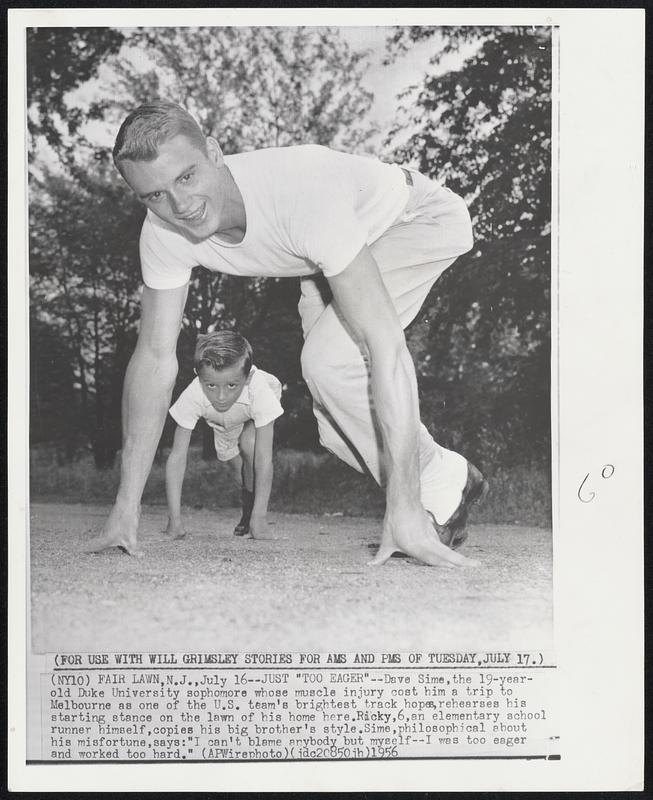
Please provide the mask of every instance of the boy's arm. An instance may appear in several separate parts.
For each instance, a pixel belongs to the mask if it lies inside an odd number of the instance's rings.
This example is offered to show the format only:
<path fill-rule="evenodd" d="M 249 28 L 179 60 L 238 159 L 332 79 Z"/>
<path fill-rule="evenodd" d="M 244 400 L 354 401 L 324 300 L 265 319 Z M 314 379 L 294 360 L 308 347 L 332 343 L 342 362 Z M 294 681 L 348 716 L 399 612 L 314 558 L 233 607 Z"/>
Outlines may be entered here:
<path fill-rule="evenodd" d="M 256 429 L 256 434 L 254 452 L 254 500 L 250 522 L 250 533 L 255 538 L 265 538 L 267 533 L 267 522 L 266 518 L 273 479 L 273 453 L 274 421 Z"/>
<path fill-rule="evenodd" d="M 181 496 L 184 476 L 186 467 L 188 450 L 192 433 L 192 430 L 177 425 L 174 436 L 173 446 L 166 462 L 166 490 L 169 518 L 167 532 L 177 538 L 183 538 L 185 532 L 181 519 Z"/>

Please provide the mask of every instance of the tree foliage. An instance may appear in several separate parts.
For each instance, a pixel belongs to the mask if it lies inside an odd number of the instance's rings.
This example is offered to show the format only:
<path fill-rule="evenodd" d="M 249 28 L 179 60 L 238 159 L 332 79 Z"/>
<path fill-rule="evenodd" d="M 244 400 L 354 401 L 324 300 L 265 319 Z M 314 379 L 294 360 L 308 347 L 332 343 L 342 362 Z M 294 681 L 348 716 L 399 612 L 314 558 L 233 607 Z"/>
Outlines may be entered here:
<path fill-rule="evenodd" d="M 125 37 L 120 31 L 109 28 L 40 28 L 27 29 L 27 94 L 30 111 L 28 115 L 28 127 L 32 137 L 44 136 L 51 147 L 61 152 L 65 140 L 62 134 L 62 126 L 69 136 L 78 135 L 81 125 L 89 118 L 100 118 L 103 105 L 98 103 L 86 111 L 65 103 L 67 93 L 94 77 L 99 66 L 107 55 L 118 52 Z"/>
<path fill-rule="evenodd" d="M 118 202 L 117 188 L 98 178 L 95 188 L 89 174 L 85 185 L 64 176 L 47 173 L 42 182 L 32 184 L 30 216 L 30 296 L 34 331 L 49 330 L 53 341 L 68 354 L 77 399 L 75 404 L 80 414 L 72 421 L 78 431 L 66 439 L 68 453 L 70 440 L 85 439 L 91 444 L 97 467 L 111 466 L 120 444 L 120 405 L 123 375 L 134 345 L 139 312 L 138 233 L 143 214 L 133 203 L 127 208 L 124 201 Z M 34 364 L 43 364 L 42 336 L 32 336 L 31 359 Z M 62 393 L 59 404 L 52 404 L 53 394 L 49 398 L 50 418 L 68 410 L 67 393 Z M 38 384 L 46 395 L 52 388 L 43 376 Z"/>
<path fill-rule="evenodd" d="M 551 119 L 551 47 L 550 28 L 454 27 L 443 30 L 442 44 L 432 58 L 433 71 L 421 85 L 403 97 L 413 103 L 391 135 L 390 141 L 407 127 L 412 133 L 395 151 L 396 159 L 414 163 L 422 172 L 441 180 L 467 200 L 474 222 L 476 246 L 443 275 L 433 291 L 422 320 L 409 335 L 421 375 L 422 407 L 437 437 L 484 461 L 515 462 L 529 457 L 545 462 L 549 456 L 550 317 Z M 434 37 L 436 29 L 417 26 L 396 31 L 390 46 L 394 56 L 415 42 Z M 454 70 L 441 72 L 443 59 L 474 44 L 473 53 Z"/>
<path fill-rule="evenodd" d="M 33 171 L 31 239 L 32 305 L 35 319 L 53 327 L 73 361 L 84 431 L 94 450 L 97 465 L 110 465 L 120 442 L 120 397 L 124 370 L 135 339 L 137 319 L 137 290 L 140 279 L 137 244 L 143 213 L 116 178 L 107 145 L 93 139 L 85 123 L 100 116 L 116 131 L 126 111 L 159 95 L 175 100 L 191 110 L 207 134 L 216 136 L 226 153 L 263 147 L 312 142 L 354 149 L 367 139 L 372 130 L 363 120 L 373 98 L 361 86 L 365 54 L 352 51 L 336 30 L 299 28 L 146 28 L 112 33 L 91 29 L 56 29 L 35 35 L 29 82 L 31 115 L 42 123 L 40 129 L 57 148 L 59 159 L 56 170 L 42 163 Z M 296 311 L 298 282 L 258 279 L 242 279 L 198 269 L 193 272 L 179 345 L 180 372 L 176 392 L 192 377 L 192 357 L 197 333 L 224 326 L 235 327 L 251 340 L 259 365 L 277 374 L 286 386 L 287 415 L 279 426 L 278 441 L 293 444 L 315 437 L 308 394 L 300 375 L 301 330 Z M 112 79 L 105 77 L 97 98 L 75 107 L 66 92 L 94 72 L 100 62 L 111 68 Z M 68 47 L 76 58 L 83 53 L 79 82 L 69 69 L 59 84 L 51 82 Z M 58 111 L 69 126 L 48 127 L 48 107 Z"/>
<path fill-rule="evenodd" d="M 128 45 L 139 57 L 136 65 L 127 56 L 117 64 L 113 95 L 120 98 L 119 113 L 159 95 L 179 102 L 193 114 L 207 134 L 216 137 L 225 153 L 310 142 L 348 149 L 360 146 L 373 130 L 362 121 L 373 98 L 361 85 L 365 53 L 355 52 L 330 28 L 172 28 L 139 30 L 130 37 Z M 296 282 L 257 278 L 247 279 L 196 270 L 192 278 L 180 342 L 180 368 L 175 394 L 190 380 L 196 333 L 223 327 L 235 327 L 251 340 L 259 365 L 277 374 L 285 385 L 286 403 L 311 409 L 308 394 L 300 373 L 301 330 L 296 311 L 297 293 Z M 297 441 L 299 437 L 284 422 L 278 426 L 278 441 Z M 297 427 L 316 442 L 315 426 L 310 413 Z M 214 457 L 210 431 L 204 429 L 205 456 Z M 151 67 L 143 69 L 143 57 Z"/>
<path fill-rule="evenodd" d="M 28 33 L 28 99 L 32 153 L 30 192 L 31 347 L 33 374 L 32 432 L 34 440 L 56 439 L 63 457 L 69 457 L 81 441 L 91 445 L 98 466 L 110 465 L 120 444 L 120 399 L 124 372 L 136 338 L 140 276 L 137 243 L 143 212 L 114 172 L 107 144 L 128 109 L 160 95 L 184 104 L 229 153 L 270 146 L 314 142 L 356 152 L 366 148 L 373 128 L 366 121 L 373 97 L 362 86 L 367 56 L 352 50 L 333 28 L 246 28 L 34 29 Z M 438 282 L 408 336 L 420 378 L 422 417 L 438 439 L 488 466 L 532 459 L 545 463 L 549 450 L 549 385 L 551 66 L 551 33 L 545 28 L 469 27 L 432 28 L 417 26 L 395 29 L 388 48 L 390 62 L 419 42 L 433 42 L 432 66 L 421 85 L 403 93 L 403 109 L 386 141 L 386 155 L 443 181 L 468 200 L 477 242 Z M 300 375 L 301 329 L 296 311 L 297 281 L 235 278 L 198 269 L 193 274 L 179 345 L 180 372 L 176 392 L 190 380 L 196 333 L 223 326 L 236 327 L 253 342 L 258 364 L 282 378 L 286 413 L 279 423 L 278 442 L 295 447 L 316 441 L 311 401 Z M 35 146 L 44 138 L 52 148 L 47 157 Z M 111 135 L 97 136 L 98 123 Z"/>
<path fill-rule="evenodd" d="M 125 58 L 119 66 L 114 95 L 123 98 L 123 109 L 156 96 L 165 96 L 183 105 L 196 117 L 206 134 L 217 137 L 225 153 L 310 142 L 353 149 L 368 137 L 370 129 L 360 122 L 371 105 L 372 95 L 361 86 L 366 54 L 353 51 L 333 28 L 234 28 L 171 28 L 141 29 L 130 37 L 129 44 L 139 54 L 137 66 Z M 143 70 L 143 56 L 150 67 Z"/>

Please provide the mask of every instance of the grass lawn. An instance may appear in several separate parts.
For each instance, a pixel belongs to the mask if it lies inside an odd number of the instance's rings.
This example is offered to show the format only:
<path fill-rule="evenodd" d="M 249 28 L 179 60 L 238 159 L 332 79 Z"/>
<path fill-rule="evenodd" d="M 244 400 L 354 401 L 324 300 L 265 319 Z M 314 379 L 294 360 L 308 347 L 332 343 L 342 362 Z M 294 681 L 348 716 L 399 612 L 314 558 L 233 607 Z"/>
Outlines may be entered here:
<path fill-rule="evenodd" d="M 381 517 L 384 512 L 384 494 L 370 477 L 356 472 L 330 454 L 288 450 L 280 450 L 275 453 L 275 473 L 270 505 L 270 510 L 291 513 Z M 473 511 L 473 523 L 514 524 L 549 527 L 551 523 L 551 495 L 550 476 L 544 470 L 531 467 L 498 468 L 493 470 L 489 465 L 478 465 L 485 473 L 490 483 L 490 492 L 484 504 Z M 89 453 L 70 464 L 58 464 L 54 452 L 45 448 L 33 448 L 30 457 L 31 501 L 37 502 L 82 503 L 111 503 L 115 497 L 119 480 L 119 458 L 111 470 L 97 470 Z M 182 498 L 183 505 L 198 510 L 239 506 L 240 493 L 229 477 L 226 467 L 215 460 L 203 461 L 200 448 L 190 448 Z M 165 458 L 153 466 L 143 497 L 143 503 L 149 505 L 165 505 Z"/>

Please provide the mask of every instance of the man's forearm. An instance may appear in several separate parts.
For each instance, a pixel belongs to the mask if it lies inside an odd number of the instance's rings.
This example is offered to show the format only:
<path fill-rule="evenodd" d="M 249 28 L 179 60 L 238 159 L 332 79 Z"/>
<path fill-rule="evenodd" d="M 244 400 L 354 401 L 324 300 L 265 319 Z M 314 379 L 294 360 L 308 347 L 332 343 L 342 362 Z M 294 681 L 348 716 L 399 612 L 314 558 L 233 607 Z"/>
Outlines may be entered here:
<path fill-rule="evenodd" d="M 177 370 L 176 357 L 159 358 L 145 351 L 137 350 L 131 360 L 127 370 L 123 395 L 123 444 L 121 464 L 121 479 L 116 502 L 136 508 L 140 503 L 143 490 L 149 474 L 165 420 Z"/>
<path fill-rule="evenodd" d="M 335 303 L 353 338 L 369 356 L 371 375 L 371 386 L 376 415 L 381 429 L 387 485 L 388 505 L 410 505 L 415 511 L 419 505 L 420 491 L 419 453 L 419 413 L 416 376 L 399 318 L 370 249 L 364 246 L 347 268 L 329 280 Z"/>
<path fill-rule="evenodd" d="M 411 357 L 404 343 L 397 343 L 393 352 L 382 351 L 379 355 L 370 351 L 372 393 L 377 417 L 383 439 L 387 485 L 388 503 L 405 502 L 418 503 L 420 495 L 419 447 L 419 409 L 416 376 Z"/>

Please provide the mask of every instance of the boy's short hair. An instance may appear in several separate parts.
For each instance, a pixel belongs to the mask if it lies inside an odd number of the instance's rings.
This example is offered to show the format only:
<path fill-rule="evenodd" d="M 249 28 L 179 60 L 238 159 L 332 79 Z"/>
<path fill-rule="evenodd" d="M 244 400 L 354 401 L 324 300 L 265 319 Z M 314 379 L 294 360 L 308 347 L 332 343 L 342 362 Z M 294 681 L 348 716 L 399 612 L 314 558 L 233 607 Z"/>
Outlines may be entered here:
<path fill-rule="evenodd" d="M 206 139 L 194 118 L 182 107 L 176 103 L 166 100 L 157 100 L 140 106 L 130 113 L 123 122 L 118 132 L 113 149 L 114 164 L 120 170 L 120 162 L 124 160 L 139 161 L 151 161 L 157 158 L 160 144 L 178 135 L 184 135 L 206 155 L 207 151 Z"/>
<path fill-rule="evenodd" d="M 198 336 L 194 358 L 195 369 L 198 374 L 203 367 L 210 367 L 217 371 L 223 370 L 233 366 L 242 360 L 244 375 L 248 375 L 252 366 L 253 356 L 252 348 L 249 342 L 239 334 L 233 331 L 224 330 Z"/>

